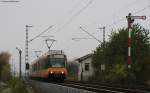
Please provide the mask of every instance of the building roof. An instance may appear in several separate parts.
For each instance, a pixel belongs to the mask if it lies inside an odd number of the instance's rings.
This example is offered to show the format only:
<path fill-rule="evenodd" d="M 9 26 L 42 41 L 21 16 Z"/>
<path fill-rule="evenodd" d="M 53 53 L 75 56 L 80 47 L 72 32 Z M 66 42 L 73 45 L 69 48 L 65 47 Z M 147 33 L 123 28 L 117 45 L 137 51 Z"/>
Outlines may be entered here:
<path fill-rule="evenodd" d="M 88 54 L 77 59 L 75 60 L 81 62 L 87 59 L 88 58 L 93 57 L 93 53 L 89 53 L 91 54 Z"/>

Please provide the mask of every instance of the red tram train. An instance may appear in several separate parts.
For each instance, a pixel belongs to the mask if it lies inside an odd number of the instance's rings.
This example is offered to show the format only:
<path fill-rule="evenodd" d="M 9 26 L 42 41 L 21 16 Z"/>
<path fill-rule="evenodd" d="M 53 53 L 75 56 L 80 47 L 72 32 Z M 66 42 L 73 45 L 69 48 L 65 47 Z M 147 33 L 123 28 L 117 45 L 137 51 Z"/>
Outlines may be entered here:
<path fill-rule="evenodd" d="M 65 54 L 64 54 L 62 50 L 51 50 L 50 53 L 48 53 L 40 57 L 33 62 L 31 66 L 30 75 L 31 78 L 37 78 L 49 80 L 59 80 L 64 81 L 64 79 L 66 79 L 68 73 L 66 68 L 67 58 Z"/>

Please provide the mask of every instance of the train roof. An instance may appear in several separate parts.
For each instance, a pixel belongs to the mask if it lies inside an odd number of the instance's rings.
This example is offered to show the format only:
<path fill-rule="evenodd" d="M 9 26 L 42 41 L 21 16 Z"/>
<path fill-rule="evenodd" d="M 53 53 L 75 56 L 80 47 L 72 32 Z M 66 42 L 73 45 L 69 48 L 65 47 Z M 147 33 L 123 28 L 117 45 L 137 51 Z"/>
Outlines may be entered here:
<path fill-rule="evenodd" d="M 55 55 L 59 54 L 63 54 L 65 53 L 61 50 L 51 50 L 44 54 L 45 55 Z"/>
<path fill-rule="evenodd" d="M 39 60 L 43 58 L 45 58 L 49 55 L 65 55 L 63 51 L 61 50 L 50 50 L 50 52 L 47 52 L 43 54 L 43 55 L 36 59 L 32 62 L 31 61 L 31 65 L 35 63 Z"/>

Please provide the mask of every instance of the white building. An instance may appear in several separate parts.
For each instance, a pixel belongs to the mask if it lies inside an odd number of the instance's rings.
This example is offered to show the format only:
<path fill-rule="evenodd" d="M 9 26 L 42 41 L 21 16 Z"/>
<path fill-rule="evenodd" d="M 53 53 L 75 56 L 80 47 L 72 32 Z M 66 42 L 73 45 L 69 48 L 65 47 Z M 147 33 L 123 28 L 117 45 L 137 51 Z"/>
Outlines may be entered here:
<path fill-rule="evenodd" d="M 77 59 L 75 60 L 79 62 L 78 76 L 78 80 L 81 81 L 87 81 L 89 77 L 91 77 L 94 73 L 94 69 L 92 65 L 92 58 L 93 54 L 88 54 L 84 56 Z"/>

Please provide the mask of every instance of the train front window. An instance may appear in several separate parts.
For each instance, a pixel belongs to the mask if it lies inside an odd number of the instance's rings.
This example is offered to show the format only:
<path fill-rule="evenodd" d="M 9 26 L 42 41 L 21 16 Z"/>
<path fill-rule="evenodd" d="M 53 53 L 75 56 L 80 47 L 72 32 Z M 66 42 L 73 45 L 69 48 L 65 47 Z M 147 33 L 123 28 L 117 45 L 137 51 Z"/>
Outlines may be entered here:
<path fill-rule="evenodd" d="M 62 58 L 53 58 L 49 60 L 49 62 L 52 68 L 53 67 L 65 67 L 65 60 Z"/>

